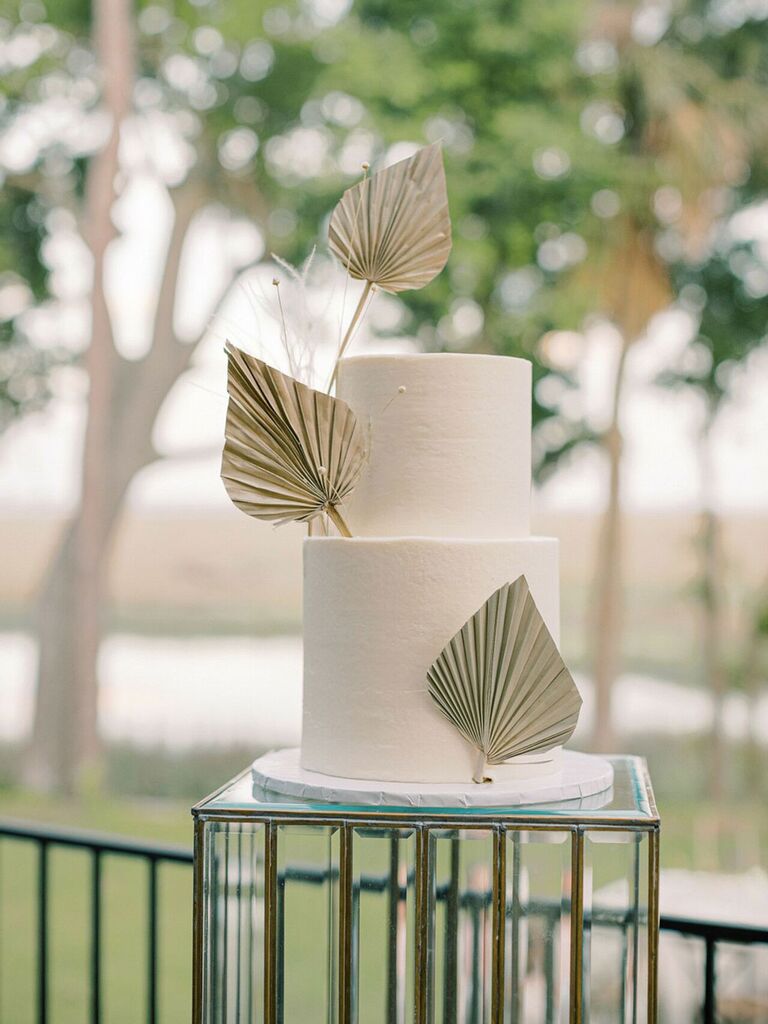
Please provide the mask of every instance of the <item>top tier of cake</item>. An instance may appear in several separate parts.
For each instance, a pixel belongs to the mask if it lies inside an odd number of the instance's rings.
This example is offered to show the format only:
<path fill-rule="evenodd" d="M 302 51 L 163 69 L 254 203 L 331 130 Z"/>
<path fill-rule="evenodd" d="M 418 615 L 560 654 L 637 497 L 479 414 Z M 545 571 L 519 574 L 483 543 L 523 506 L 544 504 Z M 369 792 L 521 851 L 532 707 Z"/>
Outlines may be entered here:
<path fill-rule="evenodd" d="M 361 356 L 341 360 L 336 394 L 350 405 L 369 437 L 369 462 L 344 512 L 355 537 L 515 538 L 528 536 L 531 480 L 531 364 L 526 360 L 490 355 L 438 354 L 406 356 Z"/>

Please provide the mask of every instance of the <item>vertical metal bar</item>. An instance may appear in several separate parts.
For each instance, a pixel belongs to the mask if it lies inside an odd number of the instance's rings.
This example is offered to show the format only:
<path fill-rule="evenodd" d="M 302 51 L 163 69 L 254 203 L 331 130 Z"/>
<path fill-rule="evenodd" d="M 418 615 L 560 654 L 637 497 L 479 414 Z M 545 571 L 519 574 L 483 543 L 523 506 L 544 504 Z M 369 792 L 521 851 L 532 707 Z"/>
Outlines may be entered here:
<path fill-rule="evenodd" d="M 156 858 L 150 857 L 148 863 L 148 961 L 147 965 L 148 973 L 148 999 L 147 1014 L 148 1024 L 156 1024 L 158 1017 L 158 988 L 157 984 L 158 932 L 157 899 L 158 864 Z"/>
<path fill-rule="evenodd" d="M 352 943 L 353 935 L 353 831 L 351 824 L 344 822 L 340 830 L 339 906 L 338 997 L 338 1024 L 351 1024 L 354 1018 L 354 1002 L 352 989 L 354 982 L 352 969 L 353 949 Z"/>
<path fill-rule="evenodd" d="M 516 830 L 512 832 L 513 857 L 512 874 L 511 912 L 510 917 L 510 980 L 509 991 L 510 1019 L 513 1024 L 519 1024 L 521 1004 L 521 985 L 520 981 L 521 943 L 520 935 L 522 918 L 521 905 L 521 855 L 520 851 L 521 839 L 520 832 Z"/>
<path fill-rule="evenodd" d="M 327 887 L 327 925 L 328 947 L 327 980 L 328 985 L 325 1008 L 327 1024 L 336 1024 L 338 1017 L 339 948 L 338 941 L 334 941 L 334 937 L 338 935 L 339 921 L 338 888 L 338 877 L 334 869 L 334 838 L 338 830 L 343 833 L 343 822 L 340 830 L 335 827 L 326 828 L 326 836 L 327 856 L 324 877 Z"/>
<path fill-rule="evenodd" d="M 584 934 L 583 930 L 584 890 L 584 835 L 581 828 L 575 828 L 571 838 L 571 902 L 570 925 L 570 1024 L 582 1024 L 584 995 L 583 988 L 583 948 Z"/>
<path fill-rule="evenodd" d="M 387 898 L 388 902 L 386 948 L 387 954 L 386 1024 L 398 1024 L 398 1009 L 399 1005 L 397 957 L 398 950 L 399 912 L 399 845 L 398 832 L 393 830 L 390 837 L 388 886 Z"/>
<path fill-rule="evenodd" d="M 254 1015 L 253 1000 L 253 981 L 255 974 L 254 954 L 255 946 L 255 918 L 254 909 L 256 894 L 256 866 L 255 843 L 255 828 L 251 825 L 248 830 L 249 844 L 249 879 L 246 921 L 247 933 L 247 1005 L 246 1020 L 247 1024 L 253 1024 Z"/>
<path fill-rule="evenodd" d="M 359 1018 L 360 1008 L 360 913 L 361 885 L 358 881 L 353 883 L 352 892 L 351 939 L 351 958 L 350 975 L 352 996 L 350 1001 L 352 1021 L 357 1022 Z"/>
<path fill-rule="evenodd" d="M 458 1017 L 458 992 L 457 988 L 458 968 L 458 960 L 460 853 L 460 841 L 458 835 L 452 835 L 450 839 L 450 854 L 449 881 L 444 910 L 443 975 L 443 1024 L 456 1024 Z"/>
<path fill-rule="evenodd" d="M 193 971 L 192 1024 L 203 1024 L 204 973 L 208 968 L 204 961 L 205 887 L 204 882 L 204 856 L 205 826 L 202 820 L 196 819 L 194 825 L 193 898 Z"/>
<path fill-rule="evenodd" d="M 507 845 L 506 830 L 502 825 L 493 832 L 492 922 L 492 956 L 491 1019 L 494 1024 L 504 1024 L 505 955 L 506 943 L 506 852 Z"/>
<path fill-rule="evenodd" d="M 430 916 L 434 910 L 430 890 L 430 869 L 429 828 L 422 823 L 416 830 L 416 875 L 415 908 L 416 930 L 415 1001 L 415 1024 L 432 1024 L 432 1005 L 431 992 L 432 978 Z"/>
<path fill-rule="evenodd" d="M 276 921 L 275 931 L 276 939 L 276 983 L 275 987 L 276 997 L 276 1018 L 277 1024 L 283 1024 L 285 1011 L 285 911 L 287 879 L 285 870 L 281 872 L 278 870 L 277 880 Z"/>
<path fill-rule="evenodd" d="M 47 1024 L 48 1018 L 48 844 L 46 840 L 38 840 L 38 955 L 37 1018 L 38 1024 Z"/>
<path fill-rule="evenodd" d="M 228 821 L 224 826 L 224 865 L 222 947 L 222 975 L 220 1003 L 221 1007 L 221 1024 L 227 1024 L 228 1014 L 228 993 L 229 983 L 228 976 L 230 943 L 229 942 L 229 862 L 230 858 L 229 847 L 231 825 Z"/>
<path fill-rule="evenodd" d="M 640 908 L 640 847 L 643 836 L 642 831 L 633 835 L 634 844 L 633 859 L 632 949 L 632 1014 L 631 1018 L 632 1024 L 637 1024 L 638 1002 L 639 952 Z"/>
<path fill-rule="evenodd" d="M 658 991 L 657 987 L 658 967 L 659 923 L 659 863 L 660 833 L 657 827 L 649 831 L 648 896 L 648 977 L 647 1016 L 648 1024 L 656 1024 L 658 1009 Z"/>
<path fill-rule="evenodd" d="M 241 963 L 243 954 L 242 929 L 242 824 L 237 824 L 237 860 L 236 883 L 236 909 L 237 913 L 236 934 L 236 968 L 235 991 L 235 1021 L 239 1023 L 241 1019 Z"/>
<path fill-rule="evenodd" d="M 219 1004 L 221 945 L 220 936 L 221 928 L 219 907 L 220 889 L 220 832 L 222 825 L 218 822 L 208 827 L 208 852 L 209 858 L 208 879 L 207 937 L 209 948 L 208 957 L 210 962 L 208 999 L 206 1024 L 216 1024 Z"/>
<path fill-rule="evenodd" d="M 91 1024 L 99 1024 L 101 1017 L 101 880 L 102 876 L 101 867 L 101 852 L 93 847 L 91 855 L 91 938 L 90 961 L 90 1018 Z"/>
<path fill-rule="evenodd" d="M 703 1024 L 715 1024 L 716 1018 L 716 941 L 708 936 L 705 942 L 705 967 L 704 990 L 704 1001 L 702 1017 Z"/>
<path fill-rule="evenodd" d="M 274 821 L 267 821 L 264 830 L 265 845 L 264 896 L 264 1024 L 277 1024 L 277 952 L 278 944 L 277 926 L 278 922 L 277 893 L 277 826 Z"/>

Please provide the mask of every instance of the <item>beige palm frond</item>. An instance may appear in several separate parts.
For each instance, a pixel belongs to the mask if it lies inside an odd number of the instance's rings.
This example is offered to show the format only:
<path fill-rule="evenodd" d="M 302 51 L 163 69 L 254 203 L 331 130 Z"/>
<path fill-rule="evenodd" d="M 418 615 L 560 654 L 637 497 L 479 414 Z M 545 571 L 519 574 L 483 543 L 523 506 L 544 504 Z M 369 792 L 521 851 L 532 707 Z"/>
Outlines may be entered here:
<path fill-rule="evenodd" d="M 228 495 L 238 508 L 256 518 L 278 522 L 293 521 L 308 522 L 326 512 L 343 535 L 350 536 L 338 507 L 355 487 L 365 460 L 363 433 L 353 412 L 345 402 L 308 387 L 227 342 L 229 396 L 221 474 Z"/>
<path fill-rule="evenodd" d="M 418 151 L 412 156 L 378 172 L 346 191 L 334 211 L 329 226 L 329 245 L 352 277 L 391 293 L 421 288 L 430 282 L 445 266 L 451 249 L 451 228 L 441 147 L 437 142 Z"/>
<path fill-rule="evenodd" d="M 495 592 L 450 641 L 428 671 L 428 691 L 441 712 L 478 751 L 478 763 L 474 781 L 483 781 L 487 764 L 500 764 L 516 755 L 548 750 L 565 742 L 575 730 L 582 701 L 575 684 L 535 604 L 525 577 L 521 576 Z"/>

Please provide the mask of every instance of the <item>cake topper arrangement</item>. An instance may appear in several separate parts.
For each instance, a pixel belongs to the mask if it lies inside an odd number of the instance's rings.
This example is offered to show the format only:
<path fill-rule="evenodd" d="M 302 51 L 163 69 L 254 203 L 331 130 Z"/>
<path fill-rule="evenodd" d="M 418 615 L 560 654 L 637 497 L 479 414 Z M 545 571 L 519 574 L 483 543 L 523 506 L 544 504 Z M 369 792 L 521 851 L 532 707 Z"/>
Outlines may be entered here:
<path fill-rule="evenodd" d="M 523 754 L 548 750 L 569 740 L 576 726 L 582 701 L 575 684 L 535 604 L 524 575 L 495 591 L 450 641 L 428 671 L 428 692 L 442 713 L 478 751 L 474 782 L 490 782 L 489 767 Z"/>
<path fill-rule="evenodd" d="M 333 527 L 343 539 L 352 536 L 342 508 L 366 468 L 367 454 L 364 432 L 350 405 L 332 394 L 338 369 L 376 289 L 394 293 L 424 287 L 445 267 L 451 248 L 451 229 L 441 148 L 438 143 L 419 150 L 413 156 L 368 177 L 345 192 L 329 220 L 329 246 L 349 277 L 365 283 L 346 329 L 340 324 L 338 347 L 327 391 L 319 391 L 228 343 L 228 404 L 221 475 L 229 497 L 247 515 L 275 523 L 302 522 L 313 532 L 325 534 Z M 492 593 L 430 665 L 424 664 L 423 694 L 477 752 L 473 782 L 493 782 L 492 768 L 520 755 L 548 751 L 564 743 L 574 732 L 581 704 L 581 698 L 535 603 L 524 574 Z M 287 336 L 278 286 L 284 342 Z"/>
<path fill-rule="evenodd" d="M 339 363 L 361 321 L 374 289 L 394 293 L 424 287 L 445 267 L 451 248 L 451 228 L 441 147 L 436 143 L 369 177 L 346 191 L 332 214 L 329 227 L 329 246 L 350 277 L 365 282 L 363 292 L 341 338 L 327 393 L 314 390 L 227 342 L 229 398 L 221 474 L 228 494 L 237 507 L 253 517 L 278 522 L 321 520 L 324 529 L 330 520 L 342 536 L 351 536 L 340 506 L 354 487 L 365 460 L 363 434 L 350 407 L 331 395 Z"/>

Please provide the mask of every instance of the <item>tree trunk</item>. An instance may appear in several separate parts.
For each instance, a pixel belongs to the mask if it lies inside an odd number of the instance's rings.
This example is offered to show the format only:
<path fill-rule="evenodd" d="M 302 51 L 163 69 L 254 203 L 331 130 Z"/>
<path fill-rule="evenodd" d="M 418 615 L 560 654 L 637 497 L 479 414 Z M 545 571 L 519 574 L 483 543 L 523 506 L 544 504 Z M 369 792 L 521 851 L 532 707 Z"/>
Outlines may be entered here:
<path fill-rule="evenodd" d="M 157 458 L 151 439 L 156 417 L 170 389 L 188 365 L 197 343 L 185 344 L 177 339 L 172 325 L 183 249 L 193 219 L 206 202 L 207 195 L 197 182 L 188 182 L 171 193 L 175 214 L 156 307 L 151 346 L 145 358 L 127 362 L 111 347 L 108 414 L 99 436 L 90 435 L 101 456 L 83 477 L 83 499 L 77 515 L 65 532 L 42 592 L 38 621 L 40 653 L 36 707 L 32 739 L 25 762 L 25 781 L 38 788 L 74 791 L 98 758 L 98 693 L 97 668 L 110 546 L 127 489 L 137 472 Z M 77 547 L 87 539 L 89 575 L 85 576 Z M 93 458 L 87 435 L 83 459 Z M 82 643 L 84 618 L 88 624 L 88 644 Z"/>
<path fill-rule="evenodd" d="M 607 454 L 609 474 L 607 499 L 598 534 L 593 609 L 593 650 L 592 669 L 595 698 L 595 715 L 592 742 L 593 749 L 608 753 L 613 749 L 615 741 L 611 711 L 611 691 L 620 668 L 622 636 L 623 604 L 621 493 L 621 464 L 623 443 L 620 426 L 620 419 L 626 360 L 630 342 L 623 338 L 614 379 L 611 420 L 603 439 L 604 448 Z"/>
<path fill-rule="evenodd" d="M 760 733 L 759 705 L 763 678 L 761 674 L 761 653 L 766 641 L 761 620 L 761 608 L 757 609 L 747 642 L 742 674 L 745 695 L 747 702 L 747 734 L 745 738 L 745 772 L 747 793 L 760 801 L 766 793 L 764 762 L 764 753 Z"/>
<path fill-rule="evenodd" d="M 94 45 L 102 79 L 102 104 L 111 121 L 110 134 L 103 149 L 92 159 L 86 181 L 84 231 L 94 261 L 91 294 L 91 334 L 85 360 L 89 383 L 79 509 L 55 561 L 41 605 L 37 714 L 26 776 L 39 785 L 70 790 L 77 784 L 75 765 L 86 768 L 98 760 L 97 697 L 97 663 L 106 567 L 106 547 L 122 497 L 120 486 L 113 490 L 108 483 L 110 465 L 109 432 L 114 374 L 118 363 L 104 285 L 106 254 L 115 233 L 111 215 L 116 196 L 121 125 L 130 112 L 135 74 L 131 0 L 93 0 Z M 50 758 L 43 752 L 49 746 Z"/>
<path fill-rule="evenodd" d="M 161 284 L 150 351 L 141 361 L 129 362 L 119 356 L 110 342 L 109 405 L 91 421 L 91 404 L 84 454 L 89 470 L 83 474 L 83 498 L 77 515 L 66 531 L 44 587 L 40 605 L 38 687 L 33 735 L 25 765 L 25 780 L 34 787 L 72 792 L 98 762 L 98 659 L 110 545 L 126 491 L 136 473 L 156 457 L 151 440 L 154 423 L 165 396 L 187 365 L 195 346 L 180 343 L 173 332 L 173 314 L 183 247 L 191 223 L 206 198 L 196 185 L 184 185 L 174 195 L 175 218 Z M 98 436 L 92 423 L 98 421 L 101 429 Z"/>
<path fill-rule="evenodd" d="M 95 774 L 98 765 L 97 692 L 97 663 L 109 543 L 118 518 L 123 496 L 132 475 L 125 469 L 121 481 L 110 484 L 104 481 L 99 503 L 101 518 L 95 523 L 88 517 L 94 532 L 90 538 L 98 558 L 90 563 L 91 573 L 84 587 L 82 565 L 78 558 L 78 544 L 85 522 L 82 508 L 66 529 L 46 580 L 39 605 L 37 628 L 39 651 L 36 710 L 32 738 L 25 762 L 25 782 L 34 788 L 71 794 L 82 785 L 89 771 Z M 89 629 L 96 629 L 95 639 L 91 633 L 84 644 L 83 623 L 86 615 Z"/>

